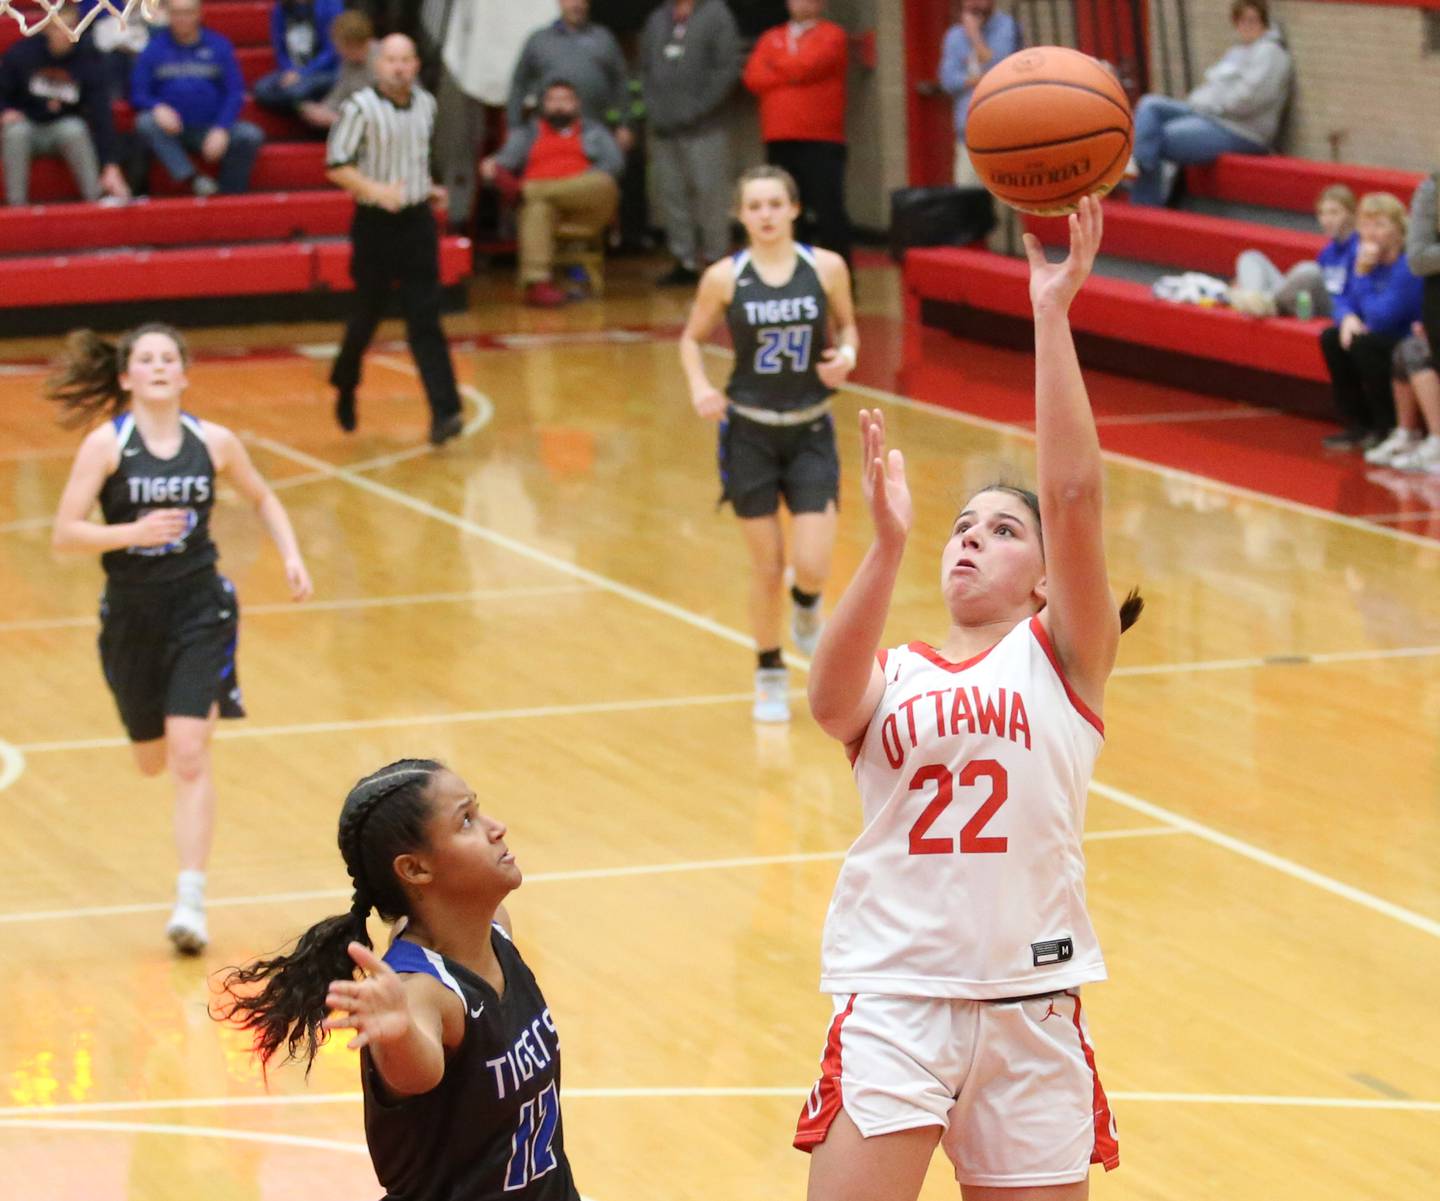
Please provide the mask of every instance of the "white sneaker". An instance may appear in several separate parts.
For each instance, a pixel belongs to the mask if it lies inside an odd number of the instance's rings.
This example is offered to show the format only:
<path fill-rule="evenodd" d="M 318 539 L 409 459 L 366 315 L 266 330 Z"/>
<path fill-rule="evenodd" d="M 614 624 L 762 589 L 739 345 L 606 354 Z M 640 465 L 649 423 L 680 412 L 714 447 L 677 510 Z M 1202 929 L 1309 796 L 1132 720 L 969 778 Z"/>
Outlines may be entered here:
<path fill-rule="evenodd" d="M 1390 466 L 1401 471 L 1440 473 L 1440 435 L 1432 435 L 1424 439 L 1411 442 L 1406 448 L 1392 456 L 1389 461 Z"/>
<path fill-rule="evenodd" d="M 1378 465 L 1395 465 L 1396 457 L 1409 451 L 1420 444 L 1421 439 L 1419 434 L 1397 426 L 1384 440 L 1364 453 L 1364 458 L 1367 463 Z"/>
<path fill-rule="evenodd" d="M 821 602 L 817 599 L 813 605 L 807 607 L 792 602 L 792 636 L 797 649 L 807 657 L 812 656 L 816 649 L 823 624 Z"/>
<path fill-rule="evenodd" d="M 178 901 L 166 927 L 166 935 L 182 955 L 197 955 L 204 950 L 208 943 L 208 933 L 203 906 L 183 900 Z"/>
<path fill-rule="evenodd" d="M 788 679 L 788 670 L 783 668 L 758 668 L 755 677 L 755 699 L 752 714 L 756 722 L 776 723 L 787 722 L 790 718 Z"/>

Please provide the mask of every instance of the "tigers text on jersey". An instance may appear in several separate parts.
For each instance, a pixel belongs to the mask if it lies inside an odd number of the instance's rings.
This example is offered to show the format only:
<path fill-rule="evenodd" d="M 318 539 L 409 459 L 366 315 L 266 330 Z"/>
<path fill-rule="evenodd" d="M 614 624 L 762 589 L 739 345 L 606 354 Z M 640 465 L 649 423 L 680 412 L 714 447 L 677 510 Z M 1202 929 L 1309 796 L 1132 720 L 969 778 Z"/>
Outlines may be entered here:
<path fill-rule="evenodd" d="M 1058 990 L 1105 978 L 1104 962 L 1086 911 L 1082 836 L 1087 788 L 1103 739 L 1103 726 L 1066 683 L 1040 618 L 1021 622 L 987 652 L 962 664 L 950 663 L 919 641 L 880 654 L 886 689 L 855 754 L 854 769 L 863 809 L 863 831 L 846 854 L 827 915 L 822 950 L 822 991 L 979 999 L 1010 998 Z"/>
<path fill-rule="evenodd" d="M 388 1098 L 368 1053 L 362 1055 L 366 1139 L 377 1175 L 391 1201 L 480 1201 L 512 1197 L 519 1201 L 579 1201 L 564 1148 L 564 1134 L 559 1102 L 560 1054 L 558 1033 L 538 984 L 504 931 L 496 925 L 491 940 L 505 977 L 504 996 L 462 965 L 404 938 L 396 939 L 383 958 L 396 972 L 429 974 L 459 996 L 467 1011 L 461 1045 L 448 1054 L 443 1079 L 430 1093 L 397 1100 Z"/>
<path fill-rule="evenodd" d="M 807 407 L 826 399 L 832 392 L 820 379 L 816 370 L 822 353 L 829 345 L 828 304 L 813 248 L 797 244 L 795 268 L 788 282 L 773 288 L 760 277 L 748 250 L 733 257 L 735 292 L 725 314 L 735 351 L 734 366 L 726 393 L 733 402 L 752 408 L 783 411 Z"/>
<path fill-rule="evenodd" d="M 131 413 L 113 419 L 120 456 L 116 470 L 104 481 L 98 498 L 107 525 L 135 522 L 154 509 L 178 508 L 188 512 L 187 528 L 176 541 L 163 546 L 128 548 L 105 552 L 100 559 L 109 580 L 120 585 L 168 583 L 214 565 L 219 555 L 209 533 L 209 520 L 215 493 L 215 472 L 200 420 L 183 412 L 180 417 L 181 441 L 178 452 L 170 458 L 159 458 L 149 451 Z"/>

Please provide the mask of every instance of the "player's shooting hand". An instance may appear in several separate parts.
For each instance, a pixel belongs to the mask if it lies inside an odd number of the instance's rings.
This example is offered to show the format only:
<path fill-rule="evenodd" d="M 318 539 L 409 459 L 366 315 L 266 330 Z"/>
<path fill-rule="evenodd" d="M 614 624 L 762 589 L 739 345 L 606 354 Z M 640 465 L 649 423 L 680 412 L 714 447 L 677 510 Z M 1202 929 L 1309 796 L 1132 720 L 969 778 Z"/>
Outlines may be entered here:
<path fill-rule="evenodd" d="M 133 546 L 155 547 L 168 545 L 178 540 L 187 530 L 190 518 L 188 510 L 175 508 L 152 510 L 133 523 Z"/>
<path fill-rule="evenodd" d="M 840 348 L 832 347 L 826 349 L 821 356 L 821 360 L 817 365 L 817 375 L 827 388 L 837 389 L 843 386 L 854 368 L 853 360 L 849 355 L 841 353 Z"/>
<path fill-rule="evenodd" d="M 303 560 L 298 554 L 285 560 L 284 567 L 287 581 L 291 590 L 292 599 L 297 602 L 302 602 L 313 596 L 313 584 Z"/>
<path fill-rule="evenodd" d="M 877 542 L 893 546 L 903 546 L 912 523 L 913 507 L 906 478 L 903 454 L 897 449 L 886 450 L 884 417 L 882 410 L 862 410 L 859 415 L 862 444 L 863 492 L 871 513 Z"/>
<path fill-rule="evenodd" d="M 326 1030 L 351 1029 L 357 1033 L 346 1046 L 352 1050 L 402 1039 L 411 1029 L 412 1019 L 407 997 L 398 974 L 363 944 L 353 941 L 347 947 L 352 960 L 367 974 L 359 980 L 337 980 L 330 983 L 326 998 L 326 1007 L 343 1012 L 343 1016 L 333 1013 L 322 1023 Z"/>
<path fill-rule="evenodd" d="M 1038 239 L 1032 234 L 1024 234 L 1024 243 L 1030 267 L 1030 294 L 1033 308 L 1037 313 L 1043 308 L 1065 312 L 1092 269 L 1103 235 L 1103 218 L 1099 198 L 1087 195 L 1079 201 L 1078 211 L 1068 217 L 1070 252 L 1061 263 L 1048 263 Z"/>
<path fill-rule="evenodd" d="M 707 420 L 717 421 L 725 414 L 727 403 L 725 396 L 712 384 L 697 392 L 692 392 L 692 405 L 699 416 Z"/>

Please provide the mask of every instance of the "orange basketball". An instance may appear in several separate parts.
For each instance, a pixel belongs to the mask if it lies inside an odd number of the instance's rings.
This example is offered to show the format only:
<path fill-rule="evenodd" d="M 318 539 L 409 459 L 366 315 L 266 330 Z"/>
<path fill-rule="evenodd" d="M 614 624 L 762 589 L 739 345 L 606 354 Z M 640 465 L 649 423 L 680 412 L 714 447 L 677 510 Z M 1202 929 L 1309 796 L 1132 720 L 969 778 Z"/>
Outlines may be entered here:
<path fill-rule="evenodd" d="M 1132 114 L 1125 92 L 1113 74 L 1094 58 L 1069 48 L 1049 46 L 1026 49 L 1005 58 L 985 74 L 974 90 L 965 124 L 966 147 L 975 169 L 992 194 L 1014 208 L 1040 215 L 1074 212 L 1080 198 L 1088 194 L 1105 194 L 1120 180 L 1131 153 L 1133 136 Z"/>

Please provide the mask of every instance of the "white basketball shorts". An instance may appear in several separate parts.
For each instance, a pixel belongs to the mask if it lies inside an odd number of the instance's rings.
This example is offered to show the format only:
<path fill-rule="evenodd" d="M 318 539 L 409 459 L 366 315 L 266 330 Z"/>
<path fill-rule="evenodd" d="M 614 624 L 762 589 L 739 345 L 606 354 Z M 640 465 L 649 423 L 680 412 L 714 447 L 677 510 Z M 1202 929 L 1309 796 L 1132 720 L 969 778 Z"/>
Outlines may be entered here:
<path fill-rule="evenodd" d="M 863 994 L 834 996 L 835 1011 L 822 1057 L 821 1075 L 800 1115 L 794 1145 L 807 1152 L 824 1141 L 831 1123 L 842 1108 L 866 1138 L 929 1125 L 942 1127 L 942 1144 L 961 1184 L 1004 1187 L 1058 1185 L 1084 1180 L 1092 1162 L 1113 1170 L 1119 1164 L 1118 1133 L 1098 1076 L 1077 989 L 1014 1000 L 984 1001 Z"/>

